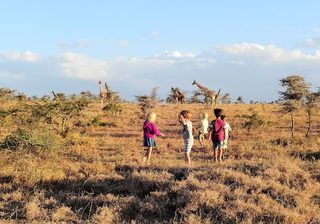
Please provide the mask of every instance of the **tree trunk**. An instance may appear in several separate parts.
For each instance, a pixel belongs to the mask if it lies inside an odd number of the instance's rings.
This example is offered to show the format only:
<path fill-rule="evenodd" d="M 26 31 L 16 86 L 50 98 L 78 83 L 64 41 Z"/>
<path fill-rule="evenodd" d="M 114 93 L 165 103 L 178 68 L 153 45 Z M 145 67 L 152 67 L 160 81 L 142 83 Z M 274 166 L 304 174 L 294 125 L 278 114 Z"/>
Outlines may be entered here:
<path fill-rule="evenodd" d="M 61 134 L 64 135 L 66 131 L 66 126 L 67 118 L 63 117 L 62 120 L 62 127 Z"/>
<path fill-rule="evenodd" d="M 295 129 L 294 122 L 294 115 L 292 111 L 291 116 L 291 135 L 292 139 L 294 136 L 294 127 Z"/>
<path fill-rule="evenodd" d="M 307 131 L 306 136 L 308 139 L 311 129 L 311 112 L 309 111 L 307 111 L 308 115 L 308 127 Z"/>

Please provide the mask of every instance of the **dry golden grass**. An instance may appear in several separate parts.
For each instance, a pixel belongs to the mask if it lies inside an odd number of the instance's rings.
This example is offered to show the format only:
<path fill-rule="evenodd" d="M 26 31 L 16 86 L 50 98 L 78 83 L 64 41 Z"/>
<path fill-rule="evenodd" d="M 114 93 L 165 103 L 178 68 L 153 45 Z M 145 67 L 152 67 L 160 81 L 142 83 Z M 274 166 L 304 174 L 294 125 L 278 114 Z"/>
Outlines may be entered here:
<path fill-rule="evenodd" d="M 127 104 L 124 112 L 115 127 L 92 126 L 82 135 L 76 127 L 65 140 L 65 147 L 49 151 L 38 150 L 34 151 L 0 151 L 0 218 L 3 223 L 17 222 L 40 223 L 147 223 L 320 223 L 320 147 L 319 128 L 314 130 L 312 139 L 304 139 L 306 119 L 301 109 L 297 117 L 298 130 L 294 142 L 290 144 L 289 132 L 290 118 L 281 114 L 278 105 L 222 105 L 228 116 L 228 121 L 234 129 L 230 146 L 225 161 L 218 163 L 213 162 L 211 146 L 203 150 L 196 141 L 191 154 L 192 166 L 189 170 L 183 159 L 183 143 L 181 137 L 181 128 L 177 121 L 177 115 L 183 109 L 190 109 L 193 115 L 192 120 L 195 127 L 203 110 L 210 112 L 210 120 L 214 118 L 211 109 L 200 105 L 159 105 L 155 110 L 158 116 L 157 125 L 166 137 L 156 139 L 159 148 L 153 152 L 150 166 L 141 166 L 143 154 L 141 125 L 143 121 L 138 118 L 139 108 L 134 104 Z M 244 115 L 248 115 L 257 112 L 267 123 L 261 127 L 248 133 L 243 127 L 245 120 Z M 99 103 L 88 107 L 87 114 L 102 114 Z M 103 117 L 103 121 L 109 122 L 108 117 Z M 6 135 L 1 133 L 0 139 Z"/>

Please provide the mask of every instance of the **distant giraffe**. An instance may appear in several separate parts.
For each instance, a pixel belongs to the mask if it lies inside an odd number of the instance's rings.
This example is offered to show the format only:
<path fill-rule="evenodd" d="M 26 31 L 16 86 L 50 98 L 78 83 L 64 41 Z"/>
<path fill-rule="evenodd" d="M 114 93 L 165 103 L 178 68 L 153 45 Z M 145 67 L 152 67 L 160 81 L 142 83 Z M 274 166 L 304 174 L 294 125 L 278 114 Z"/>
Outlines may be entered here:
<path fill-rule="evenodd" d="M 115 94 L 115 92 L 112 92 L 109 87 L 106 81 L 105 84 L 105 90 L 103 89 L 101 79 L 98 83 L 100 92 L 100 101 L 103 106 L 104 101 L 109 101 L 110 99 L 110 101 L 114 100 Z"/>
<path fill-rule="evenodd" d="M 56 94 L 53 90 L 52 92 L 53 96 L 53 100 L 56 100 L 58 96 Z"/>
<path fill-rule="evenodd" d="M 182 91 L 179 90 L 179 88 L 174 88 L 172 87 L 171 89 L 173 93 L 173 97 L 176 103 L 179 103 L 184 104 L 186 102 L 185 95 Z"/>
<path fill-rule="evenodd" d="M 56 93 L 53 91 L 51 91 L 53 95 L 53 101 L 57 101 L 56 100 L 65 98 L 65 94 L 63 93 Z"/>
<path fill-rule="evenodd" d="M 205 97 L 205 102 L 206 104 L 210 104 L 210 102 L 212 106 L 213 102 L 215 106 L 221 90 L 220 88 L 218 92 L 216 92 L 213 90 L 211 90 L 203 86 L 195 80 L 194 80 L 192 84 L 192 85 L 196 85 L 202 92 Z"/>

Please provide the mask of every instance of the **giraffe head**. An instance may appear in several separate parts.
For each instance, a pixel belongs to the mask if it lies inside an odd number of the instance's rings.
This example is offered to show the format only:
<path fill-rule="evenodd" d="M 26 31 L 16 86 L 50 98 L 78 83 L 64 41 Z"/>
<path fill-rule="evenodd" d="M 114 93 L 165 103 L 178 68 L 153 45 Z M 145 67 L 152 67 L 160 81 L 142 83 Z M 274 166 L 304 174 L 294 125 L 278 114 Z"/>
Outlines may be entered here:
<path fill-rule="evenodd" d="M 195 85 L 197 83 L 195 79 L 192 84 L 193 85 Z"/>
<path fill-rule="evenodd" d="M 101 84 L 102 83 L 100 79 L 98 83 Z"/>

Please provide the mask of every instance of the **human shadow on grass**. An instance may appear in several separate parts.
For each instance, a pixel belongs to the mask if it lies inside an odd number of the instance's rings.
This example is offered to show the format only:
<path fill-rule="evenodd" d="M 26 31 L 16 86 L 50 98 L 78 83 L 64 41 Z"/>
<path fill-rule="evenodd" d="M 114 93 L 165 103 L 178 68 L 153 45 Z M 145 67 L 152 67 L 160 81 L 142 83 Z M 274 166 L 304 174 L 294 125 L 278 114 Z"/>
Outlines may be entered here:
<path fill-rule="evenodd" d="M 128 175 L 123 178 L 108 178 L 101 180 L 86 180 L 84 179 L 73 181 L 68 180 L 39 182 L 36 188 L 45 192 L 45 198 L 54 198 L 59 202 L 60 206 L 65 206 L 70 207 L 72 211 L 76 213 L 80 220 L 88 220 L 97 212 L 99 208 L 107 206 L 122 206 L 119 215 L 121 220 L 129 223 L 133 220 L 139 219 L 143 223 L 147 223 L 151 220 L 171 220 L 176 216 L 177 210 L 183 208 L 188 202 L 186 192 L 182 192 L 172 189 L 172 181 L 150 180 L 142 177 L 130 176 Z M 112 195 L 112 197 L 117 199 L 112 201 L 108 199 L 107 195 Z M 157 194 L 153 195 L 152 192 L 164 192 L 159 195 Z M 144 206 L 147 202 L 149 206 Z"/>
<path fill-rule="evenodd" d="M 133 171 L 142 172 L 140 171 L 153 172 L 165 172 L 169 173 L 173 175 L 173 180 L 176 181 L 181 181 L 187 179 L 192 169 L 185 167 L 175 167 L 163 168 L 155 166 L 142 166 L 122 165 L 118 165 L 120 166 L 116 166 L 115 171 L 119 174 L 123 176 L 131 176 L 133 172 Z"/>
<path fill-rule="evenodd" d="M 316 161 L 320 160 L 320 151 L 316 152 L 293 152 L 289 155 L 296 157 L 297 157 L 303 160 L 308 161 Z"/>

